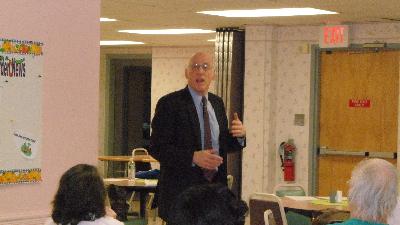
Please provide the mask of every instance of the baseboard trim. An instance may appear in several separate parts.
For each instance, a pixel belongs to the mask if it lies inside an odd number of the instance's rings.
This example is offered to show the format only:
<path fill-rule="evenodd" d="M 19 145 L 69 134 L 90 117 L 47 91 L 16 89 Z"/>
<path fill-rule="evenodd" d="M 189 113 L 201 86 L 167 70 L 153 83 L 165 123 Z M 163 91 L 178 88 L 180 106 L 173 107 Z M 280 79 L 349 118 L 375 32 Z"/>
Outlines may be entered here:
<path fill-rule="evenodd" d="M 17 213 L 5 215 L 0 215 L 0 225 L 19 225 L 23 224 L 38 225 L 43 225 L 46 220 L 50 217 L 50 213 L 46 211 L 47 212 L 36 212 L 30 213 L 24 212 L 26 213 Z"/>

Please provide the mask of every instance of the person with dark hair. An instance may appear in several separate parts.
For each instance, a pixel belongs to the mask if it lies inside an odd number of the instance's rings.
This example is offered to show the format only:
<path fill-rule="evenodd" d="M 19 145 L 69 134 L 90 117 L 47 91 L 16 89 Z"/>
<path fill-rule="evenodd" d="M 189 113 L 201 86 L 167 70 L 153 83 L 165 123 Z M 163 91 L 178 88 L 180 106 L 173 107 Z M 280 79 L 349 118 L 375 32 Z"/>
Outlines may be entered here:
<path fill-rule="evenodd" d="M 157 103 L 152 123 L 152 130 L 149 153 L 160 162 L 160 175 L 156 195 L 159 211 L 159 216 L 169 224 L 169 213 L 178 195 L 188 188 L 198 184 L 217 183 L 227 184 L 227 152 L 241 151 L 245 145 L 245 129 L 236 112 L 230 122 L 230 129 L 223 102 L 221 98 L 209 92 L 209 88 L 214 77 L 213 64 L 213 59 L 211 55 L 203 52 L 198 52 L 191 57 L 185 69 L 185 76 L 187 80 L 187 87 L 164 96 Z"/>
<path fill-rule="evenodd" d="M 243 225 L 245 222 L 245 216 L 248 210 L 248 206 L 244 201 L 237 199 L 233 193 L 225 186 L 220 184 L 203 184 L 205 185 L 194 186 L 186 190 L 180 195 L 178 197 L 173 207 L 173 211 L 170 220 L 170 225 Z"/>
<path fill-rule="evenodd" d="M 45 225 L 123 225 L 123 223 L 115 219 L 110 216 L 106 215 L 106 209 L 105 204 L 106 194 L 103 181 L 96 168 L 93 166 L 85 164 L 78 164 L 65 172 L 62 176 L 59 183 L 59 187 L 54 198 L 53 203 L 52 218 L 46 221 Z"/>

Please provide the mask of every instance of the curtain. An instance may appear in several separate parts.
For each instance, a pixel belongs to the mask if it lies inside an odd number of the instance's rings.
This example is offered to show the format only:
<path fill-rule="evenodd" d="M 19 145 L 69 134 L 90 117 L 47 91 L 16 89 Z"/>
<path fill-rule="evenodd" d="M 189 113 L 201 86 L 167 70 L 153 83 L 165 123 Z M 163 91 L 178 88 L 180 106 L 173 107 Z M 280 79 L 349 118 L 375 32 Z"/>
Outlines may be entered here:
<path fill-rule="evenodd" d="M 229 123 L 233 117 L 233 113 L 237 112 L 241 120 L 243 121 L 243 101 L 244 65 L 244 41 L 245 31 L 237 28 L 217 28 L 215 46 L 214 67 L 216 78 L 216 89 L 217 93 L 224 101 Z M 234 175 L 234 180 L 232 190 L 238 196 L 240 196 L 241 186 L 241 173 L 242 155 L 240 151 L 239 153 L 232 153 L 228 154 L 228 174 Z"/>

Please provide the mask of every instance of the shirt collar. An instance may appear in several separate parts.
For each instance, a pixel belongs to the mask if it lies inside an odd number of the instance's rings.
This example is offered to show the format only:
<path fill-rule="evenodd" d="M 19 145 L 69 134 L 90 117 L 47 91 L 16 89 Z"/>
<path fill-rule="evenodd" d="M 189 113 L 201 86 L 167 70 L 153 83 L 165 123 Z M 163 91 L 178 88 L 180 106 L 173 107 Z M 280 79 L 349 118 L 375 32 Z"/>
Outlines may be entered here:
<path fill-rule="evenodd" d="M 196 105 L 201 103 L 202 95 L 200 95 L 193 89 L 189 86 L 188 87 L 189 91 Z M 207 99 L 208 101 L 208 92 L 205 96 Z"/>

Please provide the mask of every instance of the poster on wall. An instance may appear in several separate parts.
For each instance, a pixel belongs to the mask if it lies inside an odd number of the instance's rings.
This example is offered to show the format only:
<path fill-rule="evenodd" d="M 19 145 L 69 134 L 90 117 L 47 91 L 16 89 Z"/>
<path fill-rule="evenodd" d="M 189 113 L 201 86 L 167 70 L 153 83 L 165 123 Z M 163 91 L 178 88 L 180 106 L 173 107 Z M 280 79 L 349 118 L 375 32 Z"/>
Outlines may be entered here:
<path fill-rule="evenodd" d="M 42 119 L 41 115 L 42 105 L 42 93 L 43 59 L 43 43 L 34 41 L 7 39 L 0 39 L 0 185 L 23 183 L 33 183 L 41 181 L 41 133 Z"/>

